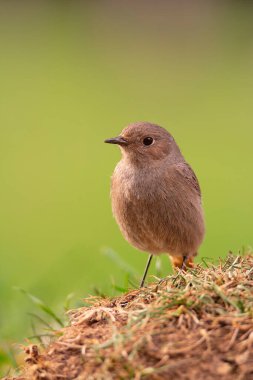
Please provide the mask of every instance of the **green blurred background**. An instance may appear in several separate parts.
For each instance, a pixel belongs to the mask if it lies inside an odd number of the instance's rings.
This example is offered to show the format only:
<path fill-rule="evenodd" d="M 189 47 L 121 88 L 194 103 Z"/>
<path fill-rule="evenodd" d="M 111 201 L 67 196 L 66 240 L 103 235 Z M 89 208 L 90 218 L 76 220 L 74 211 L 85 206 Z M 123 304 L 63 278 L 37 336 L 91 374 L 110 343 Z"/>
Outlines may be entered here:
<path fill-rule="evenodd" d="M 252 2 L 166 1 L 127 1 L 0 1 L 0 8 L 0 203 L 0 334 L 3 345 L 24 339 L 28 335 L 30 320 L 26 313 L 32 309 L 30 302 L 12 287 L 18 285 L 43 299 L 56 310 L 60 310 L 67 294 L 74 292 L 76 302 L 91 292 L 94 285 L 108 294 L 112 291 L 111 279 L 121 286 L 123 279 L 122 270 L 102 253 L 103 247 L 110 247 L 141 274 L 147 256 L 138 252 L 124 241 L 112 217 L 109 196 L 110 176 L 121 154 L 117 148 L 103 144 L 104 139 L 118 134 L 124 126 L 131 122 L 145 120 L 158 123 L 171 132 L 199 177 L 203 193 L 207 227 L 207 234 L 199 257 L 224 257 L 229 250 L 236 251 L 252 243 L 252 225 L 253 203 L 252 199 L 253 91 L 253 11 Z M 168 258 L 162 258 L 163 275 L 169 272 Z"/>

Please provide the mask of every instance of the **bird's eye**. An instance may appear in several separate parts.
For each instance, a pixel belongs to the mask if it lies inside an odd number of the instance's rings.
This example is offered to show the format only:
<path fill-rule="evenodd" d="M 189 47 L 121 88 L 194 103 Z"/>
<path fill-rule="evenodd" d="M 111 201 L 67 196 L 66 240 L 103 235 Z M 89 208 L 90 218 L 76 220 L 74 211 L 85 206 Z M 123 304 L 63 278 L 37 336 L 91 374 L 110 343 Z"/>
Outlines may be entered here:
<path fill-rule="evenodd" d="M 152 144 L 154 140 L 153 139 L 152 137 L 145 137 L 143 140 L 143 144 L 147 146 Z"/>

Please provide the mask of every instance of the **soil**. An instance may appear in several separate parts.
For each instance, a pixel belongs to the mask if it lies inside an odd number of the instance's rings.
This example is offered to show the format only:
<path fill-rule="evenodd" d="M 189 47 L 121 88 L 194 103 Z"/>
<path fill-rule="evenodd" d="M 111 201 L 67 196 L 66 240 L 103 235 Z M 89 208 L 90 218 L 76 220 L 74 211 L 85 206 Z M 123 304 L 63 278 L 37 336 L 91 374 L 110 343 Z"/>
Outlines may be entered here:
<path fill-rule="evenodd" d="M 227 259 L 216 266 L 209 264 L 207 268 L 198 266 L 185 272 L 180 272 L 159 282 L 153 283 L 142 289 L 132 290 L 121 296 L 110 299 L 91 297 L 87 301 L 89 306 L 69 311 L 70 325 L 57 332 L 56 338 L 45 349 L 34 345 L 26 348 L 27 357 L 20 375 L 15 380 L 60 380 L 64 379 L 89 380 L 147 379 L 154 380 L 168 379 L 187 380 L 253 380 L 253 256 L 237 256 L 229 255 Z"/>

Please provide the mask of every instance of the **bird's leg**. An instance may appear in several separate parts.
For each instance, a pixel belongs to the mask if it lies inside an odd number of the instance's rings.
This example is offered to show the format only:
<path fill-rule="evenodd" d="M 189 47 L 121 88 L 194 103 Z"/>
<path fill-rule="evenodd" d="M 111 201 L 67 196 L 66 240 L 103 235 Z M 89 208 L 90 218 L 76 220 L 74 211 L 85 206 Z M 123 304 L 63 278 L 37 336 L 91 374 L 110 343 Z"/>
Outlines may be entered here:
<path fill-rule="evenodd" d="M 194 266 L 193 260 L 193 256 L 188 254 L 180 256 L 174 256 L 170 255 L 170 258 L 172 262 L 174 268 L 178 268 L 181 270 L 186 270 L 188 267 L 193 268 Z"/>
<path fill-rule="evenodd" d="M 142 280 L 140 284 L 140 288 L 142 288 L 144 285 L 146 276 L 150 265 L 152 260 L 153 255 L 151 254 L 150 253 L 145 269 L 142 279 Z"/>
<path fill-rule="evenodd" d="M 182 270 L 186 270 L 186 267 L 188 259 L 188 255 L 183 255 L 183 258 L 182 263 L 180 269 Z"/>

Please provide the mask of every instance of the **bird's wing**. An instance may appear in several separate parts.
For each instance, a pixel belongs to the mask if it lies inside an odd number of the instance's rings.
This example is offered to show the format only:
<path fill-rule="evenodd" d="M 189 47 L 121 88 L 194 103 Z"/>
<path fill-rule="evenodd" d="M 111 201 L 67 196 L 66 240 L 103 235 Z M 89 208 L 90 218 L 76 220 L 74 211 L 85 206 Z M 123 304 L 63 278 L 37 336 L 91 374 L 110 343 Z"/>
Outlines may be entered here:
<path fill-rule="evenodd" d="M 182 163 L 175 165 L 175 168 L 178 174 L 182 176 L 188 183 L 188 184 L 196 190 L 197 194 L 201 197 L 201 191 L 199 183 L 197 178 L 194 172 L 190 166 L 190 165 L 185 162 L 183 163 Z"/>

